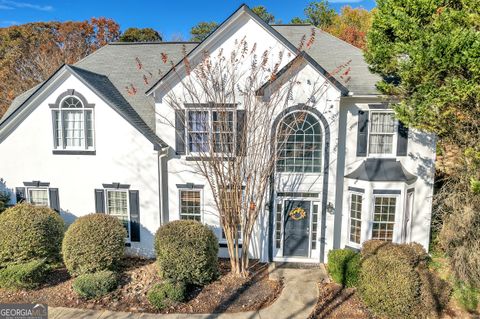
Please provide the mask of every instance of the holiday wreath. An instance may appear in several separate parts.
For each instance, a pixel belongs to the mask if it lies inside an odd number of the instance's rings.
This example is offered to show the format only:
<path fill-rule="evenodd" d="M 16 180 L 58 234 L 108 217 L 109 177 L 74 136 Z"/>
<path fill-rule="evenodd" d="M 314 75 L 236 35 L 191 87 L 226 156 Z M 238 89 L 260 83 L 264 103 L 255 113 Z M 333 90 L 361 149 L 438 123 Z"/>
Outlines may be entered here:
<path fill-rule="evenodd" d="M 305 218 L 306 217 L 306 213 L 304 209 L 300 207 L 298 207 L 293 209 L 289 212 L 289 216 L 294 220 L 297 221 Z"/>

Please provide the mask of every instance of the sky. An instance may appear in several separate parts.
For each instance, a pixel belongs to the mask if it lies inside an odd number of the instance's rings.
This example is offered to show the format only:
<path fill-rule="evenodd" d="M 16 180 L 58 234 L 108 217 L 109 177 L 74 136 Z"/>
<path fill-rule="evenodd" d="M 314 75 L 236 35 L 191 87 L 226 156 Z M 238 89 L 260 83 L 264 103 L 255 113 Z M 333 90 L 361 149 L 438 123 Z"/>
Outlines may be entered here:
<path fill-rule="evenodd" d="M 189 39 L 189 29 L 197 23 L 203 21 L 211 21 L 222 22 L 242 4 L 245 3 L 251 7 L 263 5 L 278 19 L 287 24 L 294 16 L 303 17 L 303 9 L 313 0 L 182 0 L 133 0 L 37 0 L 0 0 L 0 27 L 39 21 L 75 21 L 86 20 L 92 17 L 110 17 L 120 24 L 121 30 L 125 30 L 129 27 L 150 27 L 160 32 L 165 40 L 169 40 L 178 38 Z M 375 5 L 375 0 L 329 0 L 330 6 L 338 11 L 345 5 L 349 5 L 353 7 L 361 7 L 371 10 Z"/>

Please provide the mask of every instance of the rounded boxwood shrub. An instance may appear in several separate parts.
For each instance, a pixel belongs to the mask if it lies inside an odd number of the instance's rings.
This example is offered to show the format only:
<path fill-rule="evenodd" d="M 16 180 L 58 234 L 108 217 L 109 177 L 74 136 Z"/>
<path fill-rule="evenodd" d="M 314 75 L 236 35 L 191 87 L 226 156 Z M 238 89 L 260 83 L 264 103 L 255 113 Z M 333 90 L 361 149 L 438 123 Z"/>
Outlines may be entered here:
<path fill-rule="evenodd" d="M 161 227 L 157 232 L 155 238 L 155 247 L 160 274 L 163 278 L 181 282 L 188 284 L 203 285 L 212 281 L 218 276 L 218 241 L 212 230 L 208 227 L 196 221 L 186 220 L 180 220 L 168 223 Z"/>
<path fill-rule="evenodd" d="M 176 282 L 169 280 L 168 280 L 156 285 L 148 292 L 147 297 L 152 306 L 159 310 L 161 310 L 171 305 L 176 302 L 180 302 L 184 300 L 185 296 L 185 284 L 181 282 Z"/>
<path fill-rule="evenodd" d="M 328 254 L 328 271 L 334 282 L 348 287 L 352 287 L 356 286 L 358 279 L 360 267 L 360 254 L 350 249 L 337 249 L 333 250 L 330 250 Z"/>
<path fill-rule="evenodd" d="M 78 218 L 67 230 L 63 242 L 62 252 L 65 265 L 70 274 L 74 275 L 78 275 L 105 270 L 113 270 L 124 255 L 126 231 L 120 221 L 115 217 L 104 214 L 91 214 Z"/>
<path fill-rule="evenodd" d="M 45 276 L 48 270 L 45 258 L 40 260 L 33 260 L 29 262 L 20 264 L 9 264 L 6 268 L 0 269 L 0 287 L 10 289 L 32 289 L 37 287 L 41 283 Z"/>
<path fill-rule="evenodd" d="M 22 203 L 7 209 L 0 216 L 0 266 L 4 266 L 14 263 L 25 263 L 37 259 L 46 259 L 47 262 L 55 262 L 60 260 L 61 245 L 64 231 L 64 223 L 59 214 L 46 207 L 39 207 L 26 203 Z"/>
<path fill-rule="evenodd" d="M 370 310 L 380 316 L 391 318 L 424 318 L 437 316 L 446 305 L 449 295 L 448 285 L 432 273 L 427 270 L 425 258 L 426 252 L 417 245 L 385 243 L 380 244 L 376 241 L 366 243 L 362 252 L 362 261 L 358 289 L 361 297 Z"/>
<path fill-rule="evenodd" d="M 80 296 L 88 299 L 93 298 L 97 298 L 105 295 L 114 290 L 117 286 L 118 279 L 115 273 L 111 271 L 98 271 L 100 272 L 84 274 L 79 276 L 73 281 L 72 286 L 73 290 Z"/>

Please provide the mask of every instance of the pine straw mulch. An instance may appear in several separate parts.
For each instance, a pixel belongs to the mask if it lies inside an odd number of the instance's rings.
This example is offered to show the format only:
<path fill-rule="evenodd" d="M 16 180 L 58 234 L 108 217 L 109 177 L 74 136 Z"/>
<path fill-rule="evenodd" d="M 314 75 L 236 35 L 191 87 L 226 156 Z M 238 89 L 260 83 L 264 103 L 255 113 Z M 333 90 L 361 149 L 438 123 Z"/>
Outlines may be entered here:
<path fill-rule="evenodd" d="M 71 287 L 72 281 L 65 268 L 56 269 L 47 276 L 45 283 L 36 290 L 26 291 L 15 291 L 0 289 L 0 303 L 45 303 L 52 307 L 65 307 L 117 311 L 136 312 L 158 312 L 149 303 L 146 296 L 148 291 L 152 286 L 161 281 L 154 261 L 134 258 L 127 258 L 123 264 L 123 271 L 121 275 L 118 288 L 110 294 L 95 300 L 87 300 L 77 296 Z M 268 268 L 266 264 L 256 262 L 252 267 L 252 274 L 250 278 L 240 279 L 229 274 L 230 268 L 229 260 L 219 259 L 220 276 L 218 280 L 204 287 L 188 287 L 186 301 L 173 306 L 162 311 L 162 313 L 204 313 L 237 312 L 261 309 L 273 303 L 282 290 L 282 283 L 268 279 Z"/>

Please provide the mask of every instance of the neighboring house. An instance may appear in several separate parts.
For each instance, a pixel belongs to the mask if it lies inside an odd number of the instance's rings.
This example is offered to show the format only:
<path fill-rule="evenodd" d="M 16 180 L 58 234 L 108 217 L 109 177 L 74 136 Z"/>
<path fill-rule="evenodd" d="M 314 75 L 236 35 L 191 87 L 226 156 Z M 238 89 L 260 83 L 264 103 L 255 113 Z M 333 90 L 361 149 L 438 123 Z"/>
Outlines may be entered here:
<path fill-rule="evenodd" d="M 163 97 L 178 86 L 178 79 L 168 72 L 172 65 L 162 62 L 162 56 L 179 63 L 187 53 L 192 59 L 206 50 L 211 52 L 231 46 L 232 41 L 245 37 L 259 46 L 259 53 L 266 47 L 291 53 L 289 59 L 302 59 L 297 74 L 300 85 L 292 91 L 291 105 L 272 120 L 272 132 L 289 122 L 294 112 L 303 112 L 317 151 L 308 161 L 298 155 L 279 159 L 274 178 L 274 188 L 256 229 L 250 255 L 263 260 L 324 262 L 330 249 L 348 247 L 359 248 L 364 240 L 377 239 L 398 242 L 418 242 L 428 250 L 434 174 L 435 136 L 405 127 L 394 119 L 392 109 L 374 87 L 379 78 L 370 72 L 360 50 L 316 28 L 315 42 L 302 53 L 297 53 L 296 46 L 312 33 L 312 25 L 267 25 L 246 6 L 242 6 L 202 43 L 114 43 L 104 47 L 74 65 L 62 67 L 43 83 L 16 98 L 0 123 L 0 175 L 16 199 L 49 206 L 58 211 L 68 222 L 94 211 L 110 214 L 122 220 L 128 230 L 127 246 L 130 253 L 152 257 L 154 233 L 164 222 L 180 219 L 194 219 L 212 226 L 220 241 L 220 255 L 227 254 L 211 193 L 205 179 L 193 172 L 192 147 L 178 140 L 178 131 L 188 137 L 184 123 L 168 126 L 163 119 L 168 118 L 175 124 L 174 112 Z M 323 78 L 331 84 L 325 96 L 317 101 L 309 101 L 305 91 L 311 78 Z M 338 74 L 333 78 L 326 76 L 325 70 L 332 70 L 349 60 L 349 81 Z M 285 217 L 295 207 L 302 207 L 307 214 L 299 223 Z M 144 70 L 152 70 L 153 79 L 143 79 Z M 290 147 L 301 150 L 306 146 L 300 142 Z M 195 108 L 186 108 L 195 119 Z M 288 60 L 281 66 L 288 69 Z M 306 134 L 300 130 L 292 134 Z"/>

